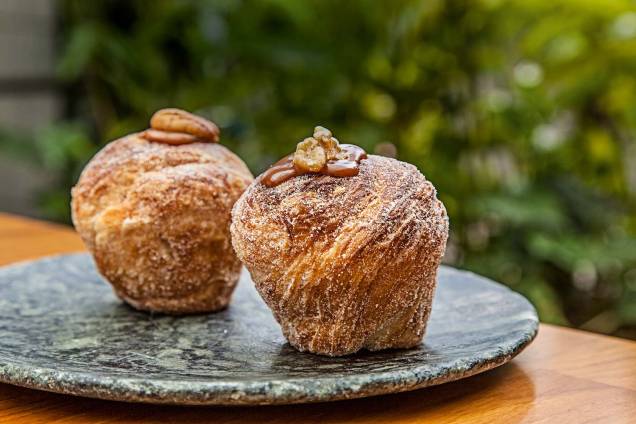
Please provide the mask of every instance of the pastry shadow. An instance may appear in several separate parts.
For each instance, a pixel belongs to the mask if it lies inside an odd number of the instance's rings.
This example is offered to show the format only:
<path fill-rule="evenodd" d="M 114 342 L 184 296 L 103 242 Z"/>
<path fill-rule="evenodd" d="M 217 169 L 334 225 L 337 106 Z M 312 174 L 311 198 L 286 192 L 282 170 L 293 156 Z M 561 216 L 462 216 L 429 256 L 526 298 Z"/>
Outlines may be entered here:
<path fill-rule="evenodd" d="M 361 366 L 368 367 L 377 364 L 384 366 L 388 361 L 395 360 L 403 363 L 409 360 L 411 355 L 418 354 L 417 358 L 413 358 L 413 360 L 421 361 L 421 355 L 425 355 L 430 358 L 443 357 L 442 354 L 423 344 L 410 348 L 403 348 L 387 349 L 380 351 L 371 351 L 364 349 L 358 352 L 347 355 L 331 357 L 332 356 L 314 354 L 309 352 L 301 352 L 288 343 L 284 343 L 277 354 L 273 355 L 272 368 L 281 369 L 292 367 L 296 369 L 302 368 L 303 375 L 313 371 L 317 377 L 329 375 L 333 371 L 339 373 L 346 371 L 351 374 L 357 374 L 361 371 L 368 374 L 366 370 L 353 371 L 351 366 Z"/>

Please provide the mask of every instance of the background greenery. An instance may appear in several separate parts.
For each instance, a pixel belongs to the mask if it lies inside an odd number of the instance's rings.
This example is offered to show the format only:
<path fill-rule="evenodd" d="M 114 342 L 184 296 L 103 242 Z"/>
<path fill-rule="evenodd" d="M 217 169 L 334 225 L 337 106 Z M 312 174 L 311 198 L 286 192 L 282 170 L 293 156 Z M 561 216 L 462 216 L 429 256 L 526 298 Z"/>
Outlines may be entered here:
<path fill-rule="evenodd" d="M 636 19 L 636 6 L 628 0 L 531 0 L 510 2 L 495 0 L 302 1 L 290 0 L 241 1 L 75 1 L 60 2 L 59 80 L 65 94 L 64 120 L 38 134 L 34 143 L 4 143 L 5 148 L 36 161 L 55 176 L 57 188 L 42 194 L 42 208 L 50 218 L 69 221 L 68 193 L 83 165 L 101 145 L 122 135 L 145 128 L 150 114 L 160 107 L 177 106 L 212 118 L 222 129 L 222 142 L 241 155 L 256 174 L 287 152 L 318 123 L 330 127 L 341 141 L 356 143 L 367 149 L 414 163 L 436 185 L 450 215 L 452 231 L 446 262 L 490 276 L 524 294 L 536 305 L 544 321 L 636 338 Z"/>

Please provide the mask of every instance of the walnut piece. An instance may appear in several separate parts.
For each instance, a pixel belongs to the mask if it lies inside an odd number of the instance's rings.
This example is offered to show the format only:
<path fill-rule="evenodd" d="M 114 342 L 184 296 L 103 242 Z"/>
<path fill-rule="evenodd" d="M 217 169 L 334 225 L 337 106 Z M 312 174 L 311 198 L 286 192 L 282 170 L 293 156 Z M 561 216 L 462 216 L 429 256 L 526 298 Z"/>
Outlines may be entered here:
<path fill-rule="evenodd" d="M 294 165 L 301 170 L 309 172 L 319 172 L 326 164 L 329 160 L 338 159 L 341 153 L 341 149 L 338 141 L 332 134 L 330 130 L 320 126 L 316 126 L 312 137 L 305 138 L 302 142 L 298 143 L 296 151 L 293 158 Z"/>
<path fill-rule="evenodd" d="M 201 117 L 179 109 L 171 108 L 167 108 L 155 112 L 150 121 L 151 128 L 143 132 L 141 136 L 147 140 L 169 144 L 177 145 L 198 142 L 218 142 L 220 131 L 214 123 Z"/>

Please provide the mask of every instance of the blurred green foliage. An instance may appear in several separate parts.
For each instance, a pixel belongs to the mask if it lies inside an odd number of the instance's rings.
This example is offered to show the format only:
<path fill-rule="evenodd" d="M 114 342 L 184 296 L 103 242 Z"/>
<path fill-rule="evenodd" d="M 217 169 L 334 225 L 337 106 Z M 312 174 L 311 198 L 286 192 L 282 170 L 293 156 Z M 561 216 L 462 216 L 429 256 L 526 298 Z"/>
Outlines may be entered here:
<path fill-rule="evenodd" d="M 167 106 L 182 107 L 213 119 L 222 129 L 222 142 L 241 155 L 256 174 L 286 153 L 317 124 L 328 126 L 341 141 L 359 144 L 371 152 L 397 151 L 397 158 L 413 163 L 436 185 L 450 215 L 452 231 L 446 262 L 490 276 L 526 295 L 536 305 L 544 321 L 636 338 L 636 6 L 629 0 L 532 0 L 512 2 L 496 0 L 299 1 L 293 0 L 237 1 L 92 1 L 62 1 L 59 76 L 66 92 L 65 121 L 37 136 L 37 157 L 59 177 L 58 190 L 47 194 L 43 205 L 52 217 L 68 221 L 68 191 L 81 168 L 99 146 L 122 135 L 145 128 L 152 111 Z"/>

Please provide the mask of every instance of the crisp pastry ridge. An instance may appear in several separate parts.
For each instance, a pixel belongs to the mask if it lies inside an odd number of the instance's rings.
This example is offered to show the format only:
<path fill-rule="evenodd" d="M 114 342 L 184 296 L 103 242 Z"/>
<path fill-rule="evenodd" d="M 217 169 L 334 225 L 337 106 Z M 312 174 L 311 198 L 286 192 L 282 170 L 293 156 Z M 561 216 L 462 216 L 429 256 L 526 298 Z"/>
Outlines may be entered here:
<path fill-rule="evenodd" d="M 346 355 L 362 349 L 375 350 L 413 347 L 421 342 L 431 310 L 438 268 L 445 250 L 449 224 L 444 205 L 437 199 L 435 187 L 412 165 L 393 159 L 371 155 L 359 163 L 359 175 L 343 178 L 314 174 L 299 175 L 271 188 L 255 180 L 233 207 L 231 231 L 235 251 L 250 272 L 258 291 L 272 311 L 288 341 L 299 350 L 332 356 Z"/>
<path fill-rule="evenodd" d="M 241 265 L 231 246 L 229 231 L 231 207 L 254 178 L 241 159 L 222 145 L 203 142 L 175 145 L 152 142 L 142 137 L 143 133 L 136 133 L 109 143 L 89 162 L 72 191 L 72 216 L 74 225 L 91 253 L 100 272 L 112 285 L 117 295 L 135 308 L 174 314 L 193 313 L 219 310 L 227 306 L 240 273 Z"/>

